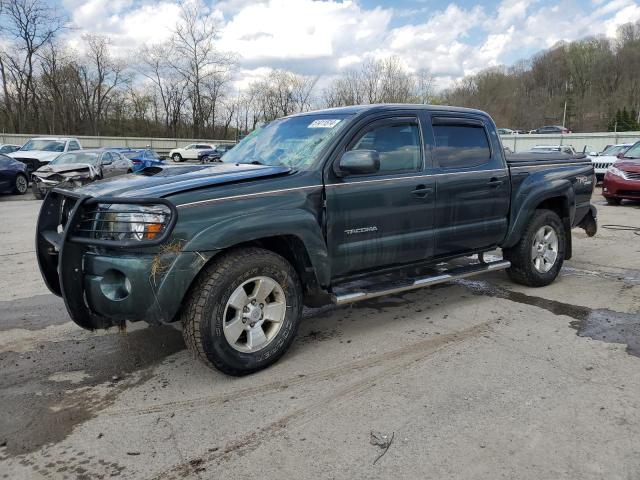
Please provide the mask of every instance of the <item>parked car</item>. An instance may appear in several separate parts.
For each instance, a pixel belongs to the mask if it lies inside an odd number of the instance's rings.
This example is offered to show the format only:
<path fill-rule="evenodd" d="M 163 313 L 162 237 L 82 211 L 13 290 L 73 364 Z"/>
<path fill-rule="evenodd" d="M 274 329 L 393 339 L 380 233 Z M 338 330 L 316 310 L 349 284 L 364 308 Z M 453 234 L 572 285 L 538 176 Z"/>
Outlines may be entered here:
<path fill-rule="evenodd" d="M 133 168 L 132 162 L 116 150 L 95 149 L 70 152 L 61 154 L 49 163 L 35 171 L 32 176 L 32 188 L 36 198 L 43 198 L 49 190 L 59 185 L 80 186 L 100 179 L 112 177 L 132 172 Z"/>
<path fill-rule="evenodd" d="M 535 146 L 528 151 L 532 153 L 549 154 L 549 153 L 554 154 L 561 153 L 569 155 L 577 155 L 578 153 L 573 146 L 567 145 L 541 145 Z"/>
<path fill-rule="evenodd" d="M 10 144 L 0 144 L 0 154 L 6 154 L 4 155 L 17 151 L 20 147 L 20 145 Z"/>
<path fill-rule="evenodd" d="M 199 152 L 203 150 L 210 150 L 214 149 L 218 145 L 212 144 L 198 143 L 194 143 L 181 148 L 174 149 L 169 152 L 169 157 L 175 162 L 182 162 L 186 160 L 197 160 Z"/>
<path fill-rule="evenodd" d="M 132 163 L 133 171 L 136 172 L 148 167 L 163 165 L 163 159 L 152 149 L 147 148 L 145 149 L 132 149 L 120 151 L 120 153 L 129 159 Z"/>
<path fill-rule="evenodd" d="M 48 163 L 62 153 L 80 150 L 83 148 L 80 143 L 76 138 L 56 137 L 38 137 L 28 141 L 16 151 L 8 155 L 26 164 L 29 173 L 33 172 L 42 166 Z"/>
<path fill-rule="evenodd" d="M 532 130 L 528 133 L 535 134 L 567 134 L 572 132 L 568 128 L 561 126 L 554 125 L 550 126 L 544 126 L 534 130 Z"/>
<path fill-rule="evenodd" d="M 516 131 L 506 128 L 498 128 L 497 131 L 499 135 L 511 135 L 516 134 Z"/>
<path fill-rule="evenodd" d="M 37 227 L 37 256 L 45 282 L 53 293 L 63 297 L 71 318 L 84 329 L 106 328 L 129 321 L 146 321 L 153 324 L 182 321 L 187 346 L 204 361 L 230 375 L 242 375 L 265 368 L 282 356 L 291 344 L 301 320 L 303 305 L 345 304 L 506 268 L 513 281 L 533 287 L 548 285 L 556 278 L 565 259 L 571 258 L 571 227 L 582 227 L 592 236 L 596 230 L 596 210 L 589 204 L 593 189 L 593 168 L 586 156 L 516 154 L 505 156 L 492 119 L 482 111 L 444 106 L 413 105 L 366 105 L 310 112 L 275 120 L 246 137 L 217 164 L 162 167 L 159 171 L 72 188 L 53 189 L 43 204 Z M 485 258 L 484 253 L 501 247 L 504 258 Z"/>
<path fill-rule="evenodd" d="M 623 155 L 633 144 L 617 144 L 615 145 L 610 145 L 601 152 L 594 155 L 594 151 L 589 153 L 589 157 L 593 164 L 598 182 L 603 180 L 608 169 L 619 159 L 619 155 Z"/>
<path fill-rule="evenodd" d="M 234 145 L 230 144 L 221 144 L 210 150 L 203 150 L 199 152 L 198 156 L 198 160 L 202 163 L 207 163 L 217 161 L 219 161 L 225 153 L 232 149 Z"/>
<path fill-rule="evenodd" d="M 602 193 L 609 205 L 619 205 L 623 199 L 640 200 L 640 142 L 637 142 L 618 158 L 616 162 L 609 166 L 603 180 L 603 186 Z"/>
<path fill-rule="evenodd" d="M 25 164 L 6 155 L 0 153 L 0 193 L 11 193 L 24 194 L 28 189 L 28 172 Z"/>

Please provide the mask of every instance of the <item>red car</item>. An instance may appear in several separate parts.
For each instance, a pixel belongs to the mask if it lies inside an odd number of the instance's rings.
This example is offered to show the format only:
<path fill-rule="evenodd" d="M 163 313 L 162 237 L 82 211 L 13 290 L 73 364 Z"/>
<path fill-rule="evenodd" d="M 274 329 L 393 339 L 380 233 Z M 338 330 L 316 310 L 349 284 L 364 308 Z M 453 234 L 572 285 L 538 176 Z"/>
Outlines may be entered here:
<path fill-rule="evenodd" d="M 640 200 L 640 143 L 639 141 L 625 152 L 623 156 L 611 166 L 609 168 L 604 177 L 602 194 L 610 205 L 619 205 L 623 199 Z"/>

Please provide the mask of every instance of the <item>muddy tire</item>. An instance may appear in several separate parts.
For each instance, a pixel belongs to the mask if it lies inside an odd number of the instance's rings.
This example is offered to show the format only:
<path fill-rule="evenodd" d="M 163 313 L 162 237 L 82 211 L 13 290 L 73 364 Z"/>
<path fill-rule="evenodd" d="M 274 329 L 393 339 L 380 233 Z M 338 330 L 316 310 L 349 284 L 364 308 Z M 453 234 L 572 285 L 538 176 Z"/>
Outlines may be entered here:
<path fill-rule="evenodd" d="M 622 200 L 620 198 L 610 197 L 605 197 L 605 199 L 608 205 L 611 205 L 616 206 L 620 205 Z"/>
<path fill-rule="evenodd" d="M 540 287 L 548 285 L 555 280 L 563 264 L 566 248 L 566 234 L 561 218 L 552 210 L 540 209 L 534 213 L 519 242 L 513 248 L 503 249 L 504 257 L 512 263 L 507 272 L 512 281 L 531 287 Z"/>
<path fill-rule="evenodd" d="M 257 248 L 246 248 L 223 254 L 201 273 L 192 289 L 182 315 L 183 335 L 188 348 L 205 363 L 229 375 L 241 376 L 263 369 L 277 361 L 287 350 L 295 337 L 302 314 L 302 287 L 296 271 L 284 258 L 270 251 Z"/>

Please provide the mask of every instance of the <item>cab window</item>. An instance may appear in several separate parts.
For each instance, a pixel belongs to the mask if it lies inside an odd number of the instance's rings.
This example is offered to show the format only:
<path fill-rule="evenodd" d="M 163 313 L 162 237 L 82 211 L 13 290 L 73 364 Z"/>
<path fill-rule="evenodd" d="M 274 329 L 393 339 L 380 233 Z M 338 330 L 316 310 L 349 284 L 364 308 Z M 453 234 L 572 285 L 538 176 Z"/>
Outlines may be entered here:
<path fill-rule="evenodd" d="M 358 136 L 348 150 L 374 150 L 378 152 L 380 159 L 380 174 L 414 172 L 421 169 L 421 144 L 419 128 L 416 122 L 402 123 L 385 124 L 367 130 Z"/>
<path fill-rule="evenodd" d="M 448 123 L 439 124 L 434 122 L 433 128 L 435 140 L 435 156 L 438 163 L 441 168 L 461 168 L 476 167 L 488 163 L 491 158 L 491 151 L 485 129 L 481 124 L 461 124 L 459 125 Z"/>

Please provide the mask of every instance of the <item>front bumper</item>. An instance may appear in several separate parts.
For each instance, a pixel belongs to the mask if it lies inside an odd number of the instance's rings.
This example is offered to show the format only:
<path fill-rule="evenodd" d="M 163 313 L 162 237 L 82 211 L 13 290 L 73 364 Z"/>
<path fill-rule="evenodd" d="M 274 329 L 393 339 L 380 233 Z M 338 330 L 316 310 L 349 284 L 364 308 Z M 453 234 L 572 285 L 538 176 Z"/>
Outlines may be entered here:
<path fill-rule="evenodd" d="M 62 297 L 73 321 L 83 328 L 90 329 L 108 328 L 115 325 L 124 325 L 125 321 L 145 321 L 151 324 L 159 324 L 173 321 L 180 310 L 181 303 L 192 281 L 202 267 L 214 254 L 205 252 L 184 252 L 177 249 L 168 249 L 156 244 L 147 248 L 139 245 L 134 249 L 129 245 L 109 246 L 107 241 L 93 241 L 75 236 L 74 227 L 89 197 L 76 197 L 54 190 L 45 198 L 38 220 L 36 235 L 36 252 L 41 273 L 49 289 L 55 294 Z M 118 199 L 107 199 L 114 204 Z"/>
<path fill-rule="evenodd" d="M 605 175 L 603 183 L 602 195 L 607 198 L 635 199 L 640 201 L 640 180 L 630 180 L 614 175 L 609 172 Z"/>

